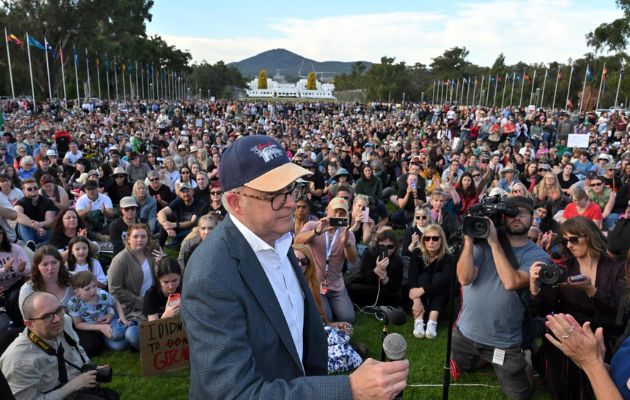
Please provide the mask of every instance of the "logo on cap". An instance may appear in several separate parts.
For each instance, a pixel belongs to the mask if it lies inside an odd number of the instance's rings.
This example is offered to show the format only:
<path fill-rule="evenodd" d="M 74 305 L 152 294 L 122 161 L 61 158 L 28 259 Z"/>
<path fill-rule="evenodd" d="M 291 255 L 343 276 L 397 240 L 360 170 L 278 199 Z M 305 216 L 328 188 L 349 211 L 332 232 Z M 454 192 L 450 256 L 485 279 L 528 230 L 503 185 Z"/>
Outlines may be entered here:
<path fill-rule="evenodd" d="M 284 156 L 284 151 L 276 145 L 272 143 L 262 143 L 250 149 L 252 152 L 263 159 L 265 163 L 266 163 L 276 158 Z"/>

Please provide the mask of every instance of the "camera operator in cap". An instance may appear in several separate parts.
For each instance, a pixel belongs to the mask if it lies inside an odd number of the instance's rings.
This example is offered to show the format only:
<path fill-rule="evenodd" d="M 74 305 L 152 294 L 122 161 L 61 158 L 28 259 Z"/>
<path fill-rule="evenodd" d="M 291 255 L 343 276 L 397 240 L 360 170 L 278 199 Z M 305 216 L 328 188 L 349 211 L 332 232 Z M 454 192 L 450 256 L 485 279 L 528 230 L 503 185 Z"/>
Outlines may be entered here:
<path fill-rule="evenodd" d="M 0 368 L 5 376 L 16 399 L 76 399 L 87 398 L 94 399 L 117 398 L 117 394 L 109 389 L 97 388 L 97 369 L 82 372 L 82 368 L 89 360 L 83 348 L 78 344 L 79 339 L 72 327 L 72 319 L 65 317 L 64 309 L 55 296 L 46 292 L 35 292 L 26 298 L 23 307 L 25 329 L 6 350 L 0 358 Z"/>
<path fill-rule="evenodd" d="M 332 399 L 392 398 L 405 387 L 408 368 L 407 360 L 384 363 L 368 360 L 349 376 L 327 376 L 327 342 L 321 319 L 310 291 L 291 248 L 295 202 L 302 194 L 303 188 L 295 185 L 295 180 L 310 173 L 289 160 L 285 152 L 275 139 L 260 134 L 240 138 L 224 151 L 219 173 L 224 204 L 229 214 L 199 246 L 190 258 L 184 277 L 182 297 L 182 319 L 186 327 L 190 347 L 191 379 L 189 399 L 262 398 L 287 399 L 313 398 Z"/>
<path fill-rule="evenodd" d="M 534 205 L 530 199 L 520 196 L 516 196 L 505 200 L 503 205 L 511 210 L 515 216 L 501 215 L 502 227 L 499 234 L 493 222 L 488 218 L 488 234 L 486 240 L 475 242 L 473 237 L 465 234 L 462 252 L 457 265 L 457 276 L 462 288 L 462 307 L 458 321 L 453 333 L 451 358 L 455 365 L 452 371 L 455 377 L 462 371 L 472 370 L 486 363 L 492 363 L 504 393 L 511 399 L 528 399 L 532 392 L 532 384 L 528 371 L 530 370 L 523 347 L 523 329 L 524 305 L 519 297 L 522 290 L 529 286 L 529 269 L 540 263 L 550 263 L 550 256 L 528 238 L 528 232 L 533 220 Z M 512 251 L 518 265 L 514 267 L 509 260 L 507 251 Z M 506 249 L 502 245 L 498 235 L 505 235 Z"/>

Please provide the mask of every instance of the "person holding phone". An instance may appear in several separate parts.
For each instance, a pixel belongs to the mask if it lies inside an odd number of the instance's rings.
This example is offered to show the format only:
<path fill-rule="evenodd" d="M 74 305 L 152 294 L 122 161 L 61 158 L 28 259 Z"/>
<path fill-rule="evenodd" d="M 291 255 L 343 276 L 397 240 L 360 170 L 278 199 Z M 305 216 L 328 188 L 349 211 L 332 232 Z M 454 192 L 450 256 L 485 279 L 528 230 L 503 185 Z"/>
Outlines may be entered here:
<path fill-rule="evenodd" d="M 562 223 L 559 229 L 559 234 L 564 240 L 569 256 L 566 267 L 567 280 L 555 286 L 541 285 L 540 280 L 541 264 L 533 265 L 530 271 L 530 289 L 532 305 L 540 316 L 556 313 L 567 313 L 573 315 L 580 325 L 590 321 L 594 329 L 604 327 L 604 340 L 607 352 L 606 360 L 610 357 L 612 347 L 624 328 L 616 324 L 619 303 L 625 289 L 624 263 L 615 261 L 607 255 L 606 239 L 601 231 L 593 221 L 583 216 L 576 216 Z M 557 399 L 594 398 L 590 383 L 581 370 L 556 348 L 545 343 L 539 354 L 539 359 L 548 364 L 549 377 L 544 384 L 546 389 Z"/>
<path fill-rule="evenodd" d="M 309 244 L 312 248 L 320 283 L 320 296 L 326 316 L 330 321 L 341 321 L 353 323 L 355 318 L 353 306 L 344 283 L 343 274 L 344 263 L 348 260 L 353 263 L 358 260 L 355 237 L 348 227 L 349 206 L 346 200 L 337 196 L 329 204 L 326 211 L 328 215 L 318 221 L 306 222 L 301 231 L 295 238 L 295 244 Z"/>
<path fill-rule="evenodd" d="M 143 312 L 149 321 L 178 316 L 180 313 L 180 296 L 182 287 L 181 283 L 182 279 L 182 270 L 177 259 L 169 256 L 161 259 L 157 268 L 153 286 L 147 292 L 144 297 L 143 306 Z"/>

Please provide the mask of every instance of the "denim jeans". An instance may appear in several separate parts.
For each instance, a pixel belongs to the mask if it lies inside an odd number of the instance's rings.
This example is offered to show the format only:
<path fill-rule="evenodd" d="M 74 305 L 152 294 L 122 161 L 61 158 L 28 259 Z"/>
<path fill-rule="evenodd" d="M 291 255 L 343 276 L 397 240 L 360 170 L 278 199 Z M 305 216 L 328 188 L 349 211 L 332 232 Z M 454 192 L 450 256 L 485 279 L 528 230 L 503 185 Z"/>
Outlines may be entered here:
<path fill-rule="evenodd" d="M 17 224 L 17 230 L 18 234 L 24 242 L 31 241 L 35 242 L 38 245 L 44 243 L 48 241 L 51 235 L 51 231 L 45 228 L 45 232 L 44 236 L 39 236 L 34 229 L 21 224 Z"/>
<path fill-rule="evenodd" d="M 603 221 L 602 226 L 603 224 L 603 230 L 606 231 L 611 231 L 616 223 L 620 216 L 620 214 L 616 213 L 610 213 Z"/>
<path fill-rule="evenodd" d="M 129 327 L 126 327 L 125 336 L 126 341 L 128 342 L 130 346 L 136 350 L 139 350 L 140 344 L 140 336 L 139 338 L 140 332 L 139 325 L 137 321 L 130 321 Z"/>
<path fill-rule="evenodd" d="M 114 350 L 123 350 L 128 347 L 129 343 L 126 338 L 126 332 L 129 328 L 121 322 L 118 317 L 114 317 L 110 323 L 112 333 L 110 338 L 105 337 L 105 342 L 108 348 Z"/>
<path fill-rule="evenodd" d="M 346 288 L 340 291 L 335 291 L 329 290 L 326 295 L 319 294 L 322 301 L 322 305 L 326 316 L 330 321 L 340 321 L 354 323 L 355 315 L 353 305 Z M 333 320 L 333 313 L 335 318 Z"/>

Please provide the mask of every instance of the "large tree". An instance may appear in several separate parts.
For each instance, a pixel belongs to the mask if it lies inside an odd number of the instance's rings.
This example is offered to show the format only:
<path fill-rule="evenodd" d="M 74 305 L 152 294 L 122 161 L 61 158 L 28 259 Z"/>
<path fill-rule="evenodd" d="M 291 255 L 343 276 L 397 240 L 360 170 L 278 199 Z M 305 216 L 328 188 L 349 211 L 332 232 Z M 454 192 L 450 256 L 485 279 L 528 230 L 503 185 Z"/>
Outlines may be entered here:
<path fill-rule="evenodd" d="M 597 51 L 608 48 L 612 51 L 619 51 L 623 50 L 627 47 L 630 34 L 630 0 L 616 0 L 617 6 L 623 10 L 623 17 L 617 19 L 609 23 L 602 23 L 592 32 L 588 33 L 586 37 L 588 45 L 592 47 Z"/>

